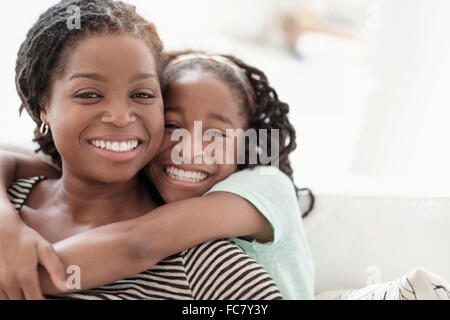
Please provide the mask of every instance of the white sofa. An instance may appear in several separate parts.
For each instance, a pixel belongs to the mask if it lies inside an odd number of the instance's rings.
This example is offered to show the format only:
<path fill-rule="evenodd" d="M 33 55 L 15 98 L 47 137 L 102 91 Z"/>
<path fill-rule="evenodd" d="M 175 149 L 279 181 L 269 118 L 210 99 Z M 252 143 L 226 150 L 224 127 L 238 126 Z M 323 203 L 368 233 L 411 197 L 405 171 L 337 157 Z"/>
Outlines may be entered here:
<path fill-rule="evenodd" d="M 383 192 L 373 191 L 374 187 L 379 191 L 380 182 L 374 183 L 351 181 L 352 187 L 342 187 L 339 192 L 329 192 L 315 193 L 315 206 L 313 211 L 303 220 L 307 237 L 312 251 L 316 269 L 316 280 L 315 294 L 320 299 L 331 299 L 351 289 L 360 289 L 376 283 L 384 283 L 395 280 L 414 268 L 421 267 L 433 272 L 446 280 L 450 280 L 450 233 L 446 231 L 450 226 L 450 197 L 420 196 L 420 192 L 410 196 L 401 195 L 397 192 L 388 189 Z M 32 145 L 22 147 L 0 144 L 0 149 L 18 152 L 39 158 L 44 161 L 50 162 L 49 158 L 41 154 L 34 154 Z M 309 197 L 305 195 L 300 197 L 300 207 L 303 211 L 309 204 Z M 338 190 L 330 181 L 329 190 Z M 382 181 L 381 185 L 388 185 L 388 181 Z"/>
<path fill-rule="evenodd" d="M 356 194 L 316 194 L 316 203 L 314 211 L 304 219 L 305 230 L 312 250 L 316 268 L 316 296 L 325 295 L 332 290 L 359 289 L 375 283 L 393 281 L 415 267 L 422 267 L 437 274 L 446 280 L 450 280 L 450 234 L 447 230 L 450 226 L 450 198 L 389 196 L 385 195 L 374 196 L 354 193 Z"/>

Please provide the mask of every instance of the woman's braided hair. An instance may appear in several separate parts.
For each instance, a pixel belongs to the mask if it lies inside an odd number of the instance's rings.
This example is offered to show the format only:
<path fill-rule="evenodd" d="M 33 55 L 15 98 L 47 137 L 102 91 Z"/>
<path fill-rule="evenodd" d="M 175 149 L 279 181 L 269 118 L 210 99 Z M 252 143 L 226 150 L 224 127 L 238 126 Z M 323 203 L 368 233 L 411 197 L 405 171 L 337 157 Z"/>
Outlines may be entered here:
<path fill-rule="evenodd" d="M 259 129 L 267 129 L 269 133 L 267 141 L 267 149 L 271 150 L 270 129 L 279 129 L 279 169 L 282 171 L 293 181 L 293 170 L 290 163 L 289 154 L 296 149 L 296 133 L 295 129 L 288 119 L 289 108 L 288 104 L 279 100 L 277 93 L 270 85 L 266 76 L 262 71 L 245 63 L 241 60 L 231 55 L 221 55 L 228 59 L 245 71 L 255 96 L 255 101 L 252 103 L 243 85 L 242 81 L 234 71 L 227 67 L 208 59 L 194 59 L 172 65 L 171 62 L 178 57 L 188 54 L 204 54 L 204 52 L 189 50 L 185 51 L 166 53 L 163 58 L 163 70 L 161 74 L 161 84 L 164 96 L 171 83 L 185 71 L 194 70 L 198 70 L 202 72 L 210 72 L 226 82 L 237 95 L 239 101 L 243 103 L 243 109 L 248 121 L 248 128 L 254 129 L 258 132 Z M 240 165 L 238 169 L 252 168 L 261 164 L 258 156 L 258 164 L 248 164 Z M 257 135 L 257 146 L 260 146 L 259 135 Z"/>
<path fill-rule="evenodd" d="M 148 44 L 154 55 L 156 62 L 159 63 L 163 45 L 157 33 L 155 26 L 136 13 L 135 7 L 119 1 L 105 0 L 63 0 L 42 14 L 34 25 L 29 31 L 25 40 L 22 44 L 19 51 L 16 66 L 16 86 L 22 102 L 20 112 L 26 109 L 37 125 L 34 141 L 38 143 L 40 147 L 36 152 L 40 151 L 50 156 L 55 164 L 61 167 L 61 158 L 56 148 L 50 131 L 47 136 L 42 136 L 38 129 L 42 123 L 40 117 L 42 100 L 48 92 L 53 76 L 59 76 L 63 74 L 66 61 L 71 49 L 75 46 L 77 42 L 90 35 L 96 35 L 105 33 L 128 34 L 141 38 Z M 79 13 L 80 28 L 69 28 L 68 22 L 73 16 L 75 7 Z"/>

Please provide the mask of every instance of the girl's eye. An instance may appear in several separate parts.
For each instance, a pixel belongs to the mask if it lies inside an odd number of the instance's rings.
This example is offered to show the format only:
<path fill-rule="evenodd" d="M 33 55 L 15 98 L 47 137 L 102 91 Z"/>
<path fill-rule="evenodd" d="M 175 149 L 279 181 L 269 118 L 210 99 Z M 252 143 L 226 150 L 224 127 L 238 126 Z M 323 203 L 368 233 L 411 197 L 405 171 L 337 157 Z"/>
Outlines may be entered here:
<path fill-rule="evenodd" d="M 84 93 L 80 93 L 75 96 L 76 98 L 85 99 L 97 99 L 104 98 L 104 97 L 94 92 L 82 92 Z"/>
<path fill-rule="evenodd" d="M 139 93 L 133 94 L 131 97 L 131 98 L 136 99 L 151 99 L 156 97 L 154 95 L 143 92 L 141 92 Z"/>
<path fill-rule="evenodd" d="M 165 125 L 165 128 L 168 129 L 177 129 L 181 128 L 177 125 L 172 123 L 169 123 Z"/>
<path fill-rule="evenodd" d="M 206 135 L 213 137 L 221 137 L 225 138 L 227 137 L 226 134 L 221 131 L 217 130 L 208 130 L 205 132 L 205 136 Z"/>

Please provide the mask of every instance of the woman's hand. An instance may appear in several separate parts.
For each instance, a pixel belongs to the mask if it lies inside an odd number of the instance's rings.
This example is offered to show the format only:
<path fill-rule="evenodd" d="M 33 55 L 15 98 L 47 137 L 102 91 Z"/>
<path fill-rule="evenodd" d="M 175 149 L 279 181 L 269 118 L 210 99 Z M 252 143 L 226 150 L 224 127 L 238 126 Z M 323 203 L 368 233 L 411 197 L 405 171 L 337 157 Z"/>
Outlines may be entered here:
<path fill-rule="evenodd" d="M 0 209 L 3 210 L 0 220 L 0 300 L 39 300 L 44 299 L 39 282 L 38 267 L 39 264 L 45 268 L 55 286 L 61 291 L 66 292 L 67 290 L 65 282 L 65 269 L 61 260 L 50 243 L 34 230 L 25 225 L 15 211 L 14 214 L 3 214 L 5 209 Z"/>

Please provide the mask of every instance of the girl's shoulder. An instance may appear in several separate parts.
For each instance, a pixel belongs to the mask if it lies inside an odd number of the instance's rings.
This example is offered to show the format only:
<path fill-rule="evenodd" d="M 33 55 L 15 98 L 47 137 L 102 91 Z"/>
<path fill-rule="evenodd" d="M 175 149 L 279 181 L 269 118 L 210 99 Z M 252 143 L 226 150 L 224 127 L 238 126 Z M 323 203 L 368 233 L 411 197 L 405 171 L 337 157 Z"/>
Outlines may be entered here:
<path fill-rule="evenodd" d="M 283 172 L 279 168 L 272 166 L 261 166 L 263 165 L 252 168 L 248 168 L 234 173 L 214 186 L 212 188 L 208 193 L 215 191 L 234 191 L 245 194 L 251 194 L 254 196 L 260 196 L 265 198 L 269 195 L 274 195 L 281 196 L 283 201 L 291 200 L 292 201 L 297 202 L 296 188 L 292 180 Z"/>
<path fill-rule="evenodd" d="M 291 179 L 282 171 L 278 168 L 273 166 L 265 166 L 261 165 L 253 168 L 249 168 L 238 171 L 234 173 L 224 180 L 222 181 L 231 183 L 236 182 L 244 183 L 248 184 L 257 183 L 260 185 L 263 184 L 268 187 L 284 188 L 294 188 L 294 185 Z"/>

